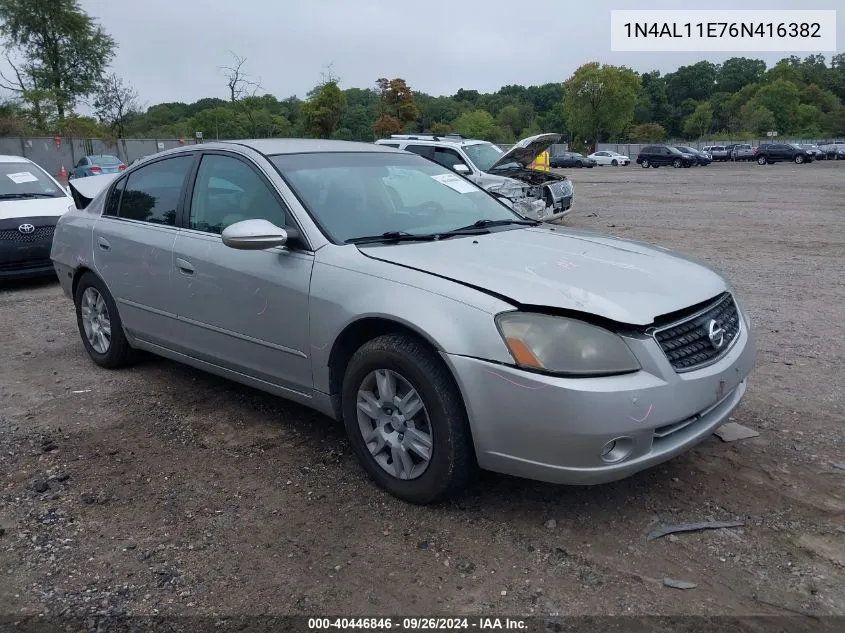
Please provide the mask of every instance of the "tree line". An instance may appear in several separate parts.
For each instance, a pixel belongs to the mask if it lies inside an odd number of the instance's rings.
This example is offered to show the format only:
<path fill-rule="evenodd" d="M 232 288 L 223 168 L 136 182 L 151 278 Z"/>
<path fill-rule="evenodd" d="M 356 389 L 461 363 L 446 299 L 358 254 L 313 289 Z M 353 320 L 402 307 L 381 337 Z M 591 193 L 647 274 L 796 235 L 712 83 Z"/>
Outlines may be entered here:
<path fill-rule="evenodd" d="M 212 96 L 191 103 L 173 102 L 141 107 L 137 91 L 125 80 L 108 70 L 118 45 L 74 0 L 0 0 L 0 34 L 6 47 L 7 72 L 0 74 L 0 84 L 11 96 L 0 105 L 0 135 L 60 135 L 82 137 L 191 138 L 200 131 L 205 139 L 257 137 L 314 137 L 369 141 L 397 132 L 449 132 L 504 143 L 542 132 L 558 132 L 577 148 L 598 141 L 656 142 L 667 138 L 755 138 L 775 129 L 779 135 L 819 138 L 845 136 L 845 54 L 784 58 L 768 69 L 763 60 L 737 56 L 717 65 L 705 60 L 663 75 L 658 71 L 638 73 L 628 67 L 586 62 L 564 81 L 535 86 L 507 85 L 490 94 L 464 88 L 449 96 L 434 96 L 415 90 L 402 78 L 377 78 L 371 87 L 343 87 L 330 65 L 318 83 L 302 98 L 295 95 L 282 98 L 264 91 L 260 81 L 249 73 L 248 59 L 231 52 L 219 68 L 222 97 Z M 79 115 L 84 105 L 94 116 Z"/>

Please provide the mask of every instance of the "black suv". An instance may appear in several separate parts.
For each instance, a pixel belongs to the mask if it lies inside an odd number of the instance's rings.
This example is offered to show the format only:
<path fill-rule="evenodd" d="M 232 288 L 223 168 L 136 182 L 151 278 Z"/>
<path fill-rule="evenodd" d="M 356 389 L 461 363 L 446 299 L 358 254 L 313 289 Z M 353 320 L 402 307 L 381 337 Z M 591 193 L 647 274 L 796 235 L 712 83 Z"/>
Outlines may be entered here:
<path fill-rule="evenodd" d="M 772 144 L 761 144 L 755 151 L 755 159 L 759 165 L 763 165 L 786 161 L 793 162 L 796 164 L 801 164 L 813 161 L 813 157 L 807 150 L 796 144 L 792 143 L 774 143 Z"/>
<path fill-rule="evenodd" d="M 666 165 L 670 165 L 676 168 L 685 167 L 690 167 L 697 162 L 693 156 L 681 152 L 673 147 L 665 145 L 648 145 L 641 149 L 636 159 L 636 163 L 645 168 L 651 167 L 656 168 Z"/>
<path fill-rule="evenodd" d="M 691 156 L 694 160 L 694 165 L 704 166 L 708 165 L 713 161 L 697 149 L 687 146 L 675 146 L 675 148 L 682 153 Z"/>

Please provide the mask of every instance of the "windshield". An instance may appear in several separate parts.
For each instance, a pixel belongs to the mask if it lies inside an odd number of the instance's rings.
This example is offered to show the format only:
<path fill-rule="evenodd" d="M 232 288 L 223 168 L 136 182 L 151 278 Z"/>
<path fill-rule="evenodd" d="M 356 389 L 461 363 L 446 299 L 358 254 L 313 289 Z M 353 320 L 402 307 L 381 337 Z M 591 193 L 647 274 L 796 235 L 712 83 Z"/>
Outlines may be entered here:
<path fill-rule="evenodd" d="M 482 171 L 487 171 L 499 160 L 504 152 L 497 146 L 490 143 L 477 143 L 463 146 L 463 149 L 473 163 Z"/>
<path fill-rule="evenodd" d="M 395 232 L 412 235 L 438 234 L 462 228 L 482 220 L 521 220 L 519 216 L 482 189 L 438 164 L 415 155 L 370 152 L 354 153 L 350 152 L 334 153 L 322 153 L 270 156 L 271 160 L 324 231 L 337 243 L 357 238 Z"/>
<path fill-rule="evenodd" d="M 65 195 L 40 167 L 32 163 L 22 162 L 2 162 L 0 166 L 0 199 L 6 200 L 18 198 L 37 197 L 61 197 Z"/>

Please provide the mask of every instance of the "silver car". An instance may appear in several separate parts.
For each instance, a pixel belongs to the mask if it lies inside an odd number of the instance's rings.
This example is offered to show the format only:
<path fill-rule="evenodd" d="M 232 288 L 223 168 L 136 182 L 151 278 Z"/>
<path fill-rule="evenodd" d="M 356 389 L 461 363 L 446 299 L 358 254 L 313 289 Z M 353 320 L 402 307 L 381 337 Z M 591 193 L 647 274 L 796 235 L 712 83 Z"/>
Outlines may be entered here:
<path fill-rule="evenodd" d="M 87 178 L 73 183 L 78 208 L 60 218 L 50 254 L 66 294 L 74 300 L 81 339 L 93 362 L 110 369 L 129 363 L 134 350 L 146 350 L 310 406 L 344 424 L 355 453 L 373 480 L 396 496 L 415 503 L 434 502 L 462 489 L 477 467 L 560 484 L 594 484 L 619 479 L 669 459 L 707 438 L 741 401 L 756 355 L 750 323 L 727 280 L 709 268 L 654 246 L 527 220 L 473 183 L 420 156 L 377 145 L 332 141 L 288 139 L 204 144 L 162 152 L 118 175 Z"/>

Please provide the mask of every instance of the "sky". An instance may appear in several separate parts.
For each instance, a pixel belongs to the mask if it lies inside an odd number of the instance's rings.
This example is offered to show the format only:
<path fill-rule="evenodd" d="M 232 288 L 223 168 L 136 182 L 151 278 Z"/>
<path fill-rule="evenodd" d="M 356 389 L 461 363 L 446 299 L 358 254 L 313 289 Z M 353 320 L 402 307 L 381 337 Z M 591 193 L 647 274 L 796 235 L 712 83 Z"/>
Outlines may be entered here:
<path fill-rule="evenodd" d="M 79 0 L 81 7 L 102 24 L 119 45 L 111 68 L 136 88 L 144 105 L 173 101 L 191 102 L 207 96 L 227 97 L 225 80 L 219 67 L 231 63 L 231 51 L 246 59 L 245 70 L 261 82 L 262 92 L 284 98 L 293 94 L 302 97 L 318 82 L 329 63 L 343 87 L 372 87 L 377 77 L 403 77 L 413 89 L 435 95 L 453 94 L 460 88 L 490 92 L 509 84 L 529 85 L 565 81 L 579 65 L 591 61 L 629 66 L 640 73 L 656 69 L 664 73 L 705 58 L 717 64 L 735 53 L 623 53 L 610 51 L 610 9 L 681 9 L 677 0 L 424 0 L 416 2 L 392 0 Z M 839 52 L 845 51 L 845 5 L 839 0 L 708 0 L 705 6 L 691 5 L 687 8 L 726 9 L 837 9 L 837 44 Z M 740 55 L 764 59 L 770 65 L 791 52 Z"/>

